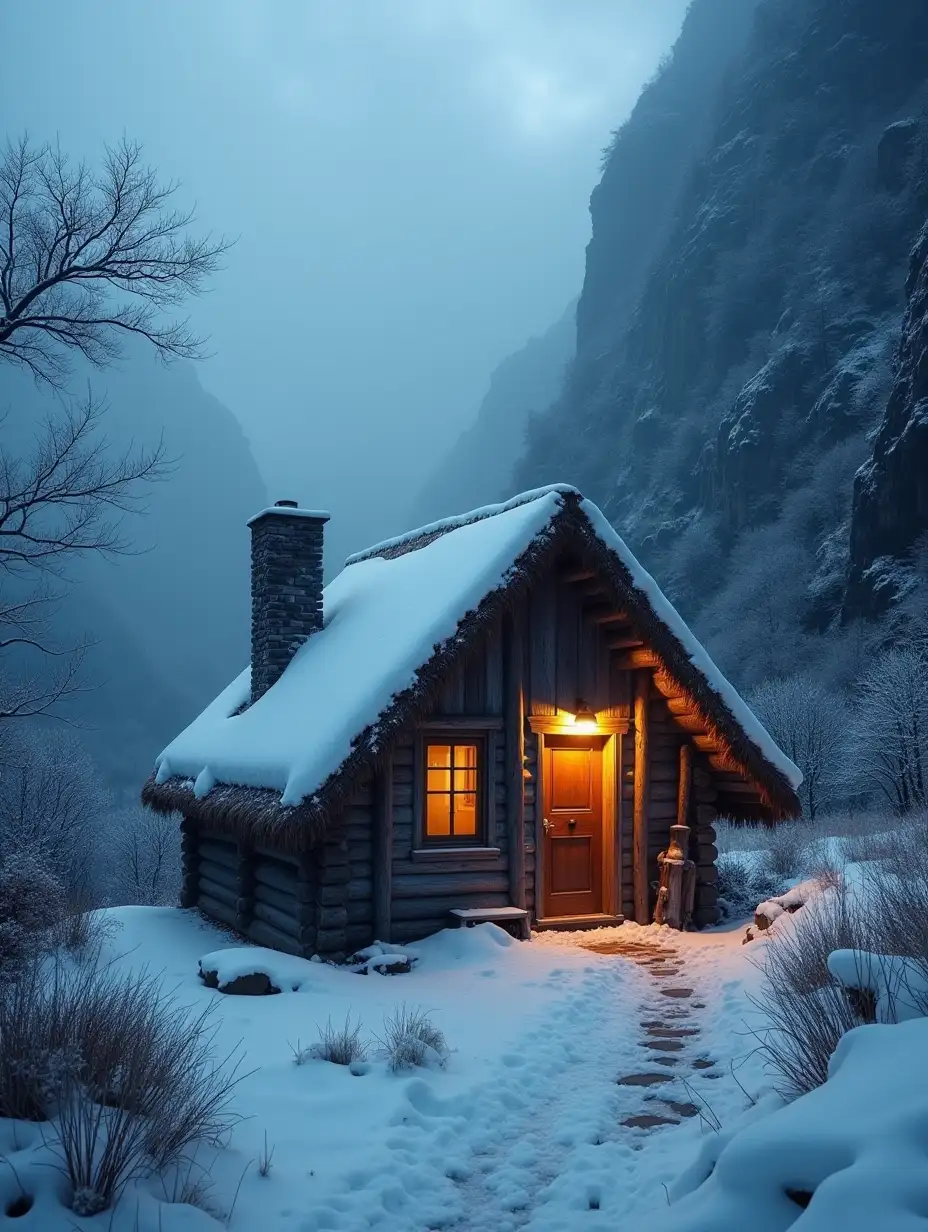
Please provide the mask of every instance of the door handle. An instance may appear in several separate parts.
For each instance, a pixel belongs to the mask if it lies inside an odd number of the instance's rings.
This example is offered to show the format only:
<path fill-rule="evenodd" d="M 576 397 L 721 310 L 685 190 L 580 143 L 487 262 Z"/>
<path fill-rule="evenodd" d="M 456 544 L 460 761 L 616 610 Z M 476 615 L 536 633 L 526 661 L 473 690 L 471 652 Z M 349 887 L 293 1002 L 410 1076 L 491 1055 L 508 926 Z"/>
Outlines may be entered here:
<path fill-rule="evenodd" d="M 552 831 L 555 828 L 553 823 L 547 818 L 543 818 L 543 830 L 546 835 Z"/>
<path fill-rule="evenodd" d="M 569 829 L 573 830 L 577 825 L 577 820 L 574 818 L 572 818 L 567 822 Z"/>

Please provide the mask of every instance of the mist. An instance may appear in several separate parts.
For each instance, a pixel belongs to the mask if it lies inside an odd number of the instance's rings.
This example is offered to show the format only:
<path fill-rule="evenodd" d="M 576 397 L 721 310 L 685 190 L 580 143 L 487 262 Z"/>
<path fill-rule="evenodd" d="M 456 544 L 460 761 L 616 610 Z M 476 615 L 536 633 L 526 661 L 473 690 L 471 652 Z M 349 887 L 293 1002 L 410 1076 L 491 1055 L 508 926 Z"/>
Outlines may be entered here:
<path fill-rule="evenodd" d="M 199 378 L 240 420 L 270 494 L 331 509 L 328 560 L 336 568 L 346 552 L 402 528 L 412 495 L 474 416 L 495 365 L 558 319 L 581 286 L 590 192 L 598 176 L 602 150 L 678 33 L 686 0 L 473 3 L 457 0 L 387 4 L 326 2 L 161 4 L 114 8 L 101 0 L 70 7 L 39 0 L 3 9 L 0 36 L 13 48 L 0 88 L 7 133 L 56 140 L 72 155 L 96 163 L 104 143 L 126 135 L 143 143 L 146 160 L 182 185 L 181 200 L 196 203 L 199 226 L 237 238 L 211 293 L 191 305 L 193 325 L 209 337 L 208 358 L 198 366 Z"/>

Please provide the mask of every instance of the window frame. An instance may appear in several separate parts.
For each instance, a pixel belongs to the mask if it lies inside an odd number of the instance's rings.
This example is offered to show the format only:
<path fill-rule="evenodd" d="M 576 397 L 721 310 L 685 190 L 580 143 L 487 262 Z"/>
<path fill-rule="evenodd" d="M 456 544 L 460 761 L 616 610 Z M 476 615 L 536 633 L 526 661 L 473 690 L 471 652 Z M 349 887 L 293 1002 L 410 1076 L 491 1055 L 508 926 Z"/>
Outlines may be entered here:
<path fill-rule="evenodd" d="M 488 759 L 491 749 L 489 733 L 483 730 L 435 728 L 419 730 L 417 744 L 415 819 L 415 848 L 425 851 L 442 850 L 466 851 L 476 849 L 485 850 L 488 839 L 488 815 L 487 808 L 488 786 Z M 476 823 L 474 836 L 459 836 L 454 834 L 431 836 L 427 833 L 428 748 L 431 744 L 451 746 L 451 771 L 453 781 L 454 746 L 470 744 L 477 747 L 476 784 Z"/>

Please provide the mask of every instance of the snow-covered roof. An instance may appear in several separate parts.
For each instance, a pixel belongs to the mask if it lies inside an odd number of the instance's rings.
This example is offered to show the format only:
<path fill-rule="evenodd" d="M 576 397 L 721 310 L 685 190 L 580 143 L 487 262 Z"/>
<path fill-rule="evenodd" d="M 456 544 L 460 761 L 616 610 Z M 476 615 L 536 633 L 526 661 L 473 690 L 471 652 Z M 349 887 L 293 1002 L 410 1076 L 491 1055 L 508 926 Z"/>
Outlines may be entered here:
<path fill-rule="evenodd" d="M 634 589 L 632 608 L 658 623 L 677 660 L 688 659 L 690 673 L 698 673 L 701 697 L 714 699 L 727 727 L 752 745 L 756 756 L 794 789 L 802 779 L 799 770 L 780 750 L 598 508 L 570 486 L 555 485 L 523 494 L 508 502 L 435 523 L 352 556 L 324 592 L 324 627 L 301 646 L 277 682 L 249 707 L 250 669 L 244 670 L 157 758 L 155 785 L 182 779 L 200 800 L 218 785 L 271 790 L 284 808 L 309 803 L 356 750 L 359 736 L 365 732 L 370 752 L 376 752 L 378 722 L 398 696 L 416 685 L 418 674 L 440 648 L 450 649 L 463 636 L 462 625 L 488 596 L 506 589 L 518 572 L 518 562 L 531 547 L 549 538 L 570 514 L 620 569 L 624 592 Z"/>

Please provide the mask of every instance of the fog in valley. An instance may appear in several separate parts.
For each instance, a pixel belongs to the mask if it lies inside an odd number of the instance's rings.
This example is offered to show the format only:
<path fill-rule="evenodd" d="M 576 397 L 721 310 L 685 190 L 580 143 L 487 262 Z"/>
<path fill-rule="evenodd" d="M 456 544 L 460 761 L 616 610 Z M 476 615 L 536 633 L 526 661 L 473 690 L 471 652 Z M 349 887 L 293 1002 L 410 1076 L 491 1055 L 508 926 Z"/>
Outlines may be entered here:
<path fill-rule="evenodd" d="M 189 306 L 197 328 L 209 336 L 209 358 L 197 368 L 200 380 L 241 422 L 268 491 L 331 509 L 332 566 L 350 550 L 403 527 L 413 492 L 475 414 L 495 364 L 556 321 L 579 291 L 589 230 L 588 202 L 604 146 L 677 34 L 685 0 L 477 3 L 466 0 L 344 4 L 336 0 L 191 5 L 175 0 L 153 7 L 124 6 L 117 21 L 105 0 L 74 8 L 41 2 L 5 8 L 3 39 L 18 50 L 1 86 L 6 131 L 57 140 L 75 157 L 99 158 L 102 143 L 130 135 L 165 178 L 182 180 L 184 202 L 196 201 L 199 225 L 237 238 L 208 295 Z"/>

